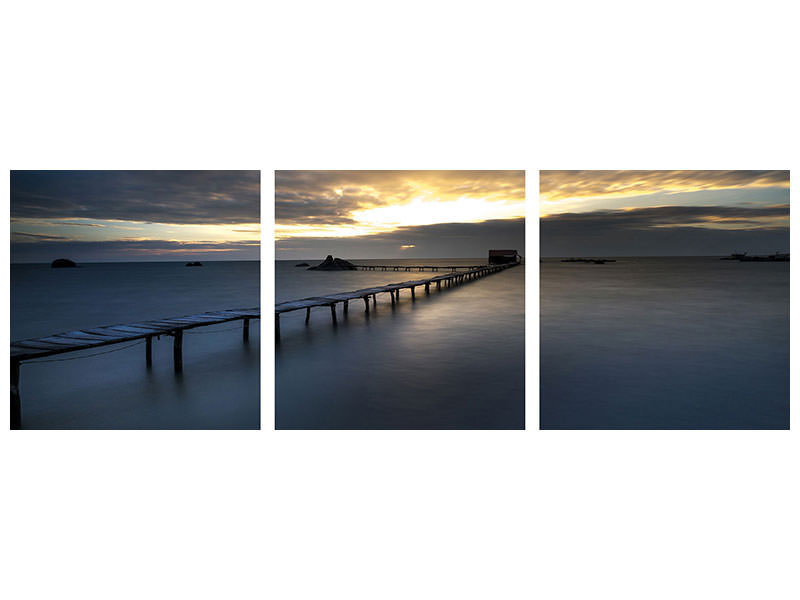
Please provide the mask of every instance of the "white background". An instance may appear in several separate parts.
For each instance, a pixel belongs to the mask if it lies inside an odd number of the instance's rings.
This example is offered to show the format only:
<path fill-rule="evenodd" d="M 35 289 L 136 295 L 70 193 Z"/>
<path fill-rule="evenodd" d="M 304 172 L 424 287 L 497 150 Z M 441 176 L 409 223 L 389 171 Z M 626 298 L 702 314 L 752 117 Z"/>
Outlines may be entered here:
<path fill-rule="evenodd" d="M 3 6 L 2 169 L 262 169 L 262 306 L 267 315 L 273 298 L 271 229 L 273 169 L 527 169 L 529 204 L 527 250 L 527 432 L 273 432 L 271 341 L 264 326 L 261 432 L 2 432 L 2 584 L 7 598 L 636 598 L 798 598 L 798 441 L 796 432 L 537 432 L 538 347 L 537 170 L 541 168 L 792 169 L 798 157 L 796 19 L 790 2 L 424 2 L 5 2 Z M 2 239 L 3 281 L 8 282 L 8 228 Z M 8 341 L 8 293 L 2 334 Z"/>

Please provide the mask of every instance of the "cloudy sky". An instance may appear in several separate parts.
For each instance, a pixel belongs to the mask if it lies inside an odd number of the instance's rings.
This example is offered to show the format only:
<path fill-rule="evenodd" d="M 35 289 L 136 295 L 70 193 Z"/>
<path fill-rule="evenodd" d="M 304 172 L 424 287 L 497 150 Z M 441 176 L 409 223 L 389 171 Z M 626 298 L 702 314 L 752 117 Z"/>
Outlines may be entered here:
<path fill-rule="evenodd" d="M 328 254 L 346 258 L 431 258 L 484 257 L 490 248 L 513 248 L 524 252 L 525 179 L 524 171 L 277 171 L 275 183 L 276 259 L 321 258 Z"/>
<path fill-rule="evenodd" d="M 734 252 L 765 253 L 789 250 L 789 171 L 542 171 L 540 175 L 541 256 L 571 256 L 726 255 Z"/>
<path fill-rule="evenodd" d="M 77 262 L 187 260 L 257 260 L 259 256 L 260 228 L 260 176 L 258 171 L 11 171 L 11 262 L 50 262 L 56 258 L 70 258 Z"/>

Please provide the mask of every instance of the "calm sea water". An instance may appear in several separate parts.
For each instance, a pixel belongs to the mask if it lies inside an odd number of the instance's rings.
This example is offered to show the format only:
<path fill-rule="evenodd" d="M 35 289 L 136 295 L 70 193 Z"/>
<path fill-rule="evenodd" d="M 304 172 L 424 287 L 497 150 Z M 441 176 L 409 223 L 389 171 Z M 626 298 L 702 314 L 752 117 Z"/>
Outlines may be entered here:
<path fill-rule="evenodd" d="M 143 343 L 127 349 L 92 357 L 85 356 L 123 347 L 114 345 L 22 363 L 20 387 L 24 428 L 258 428 L 260 423 L 259 376 L 260 321 L 252 320 L 249 344 L 242 343 L 241 322 L 227 323 L 185 332 L 183 344 L 183 373 L 177 376 L 173 373 L 171 336 L 153 341 L 153 369 L 146 370 Z M 215 310 L 259 306 L 259 262 L 204 262 L 204 267 L 188 268 L 182 263 L 94 263 L 71 269 L 53 269 L 46 265 L 11 265 L 11 340 L 106 325 L 180 316 Z"/>
<path fill-rule="evenodd" d="M 557 259 L 546 259 L 541 262 L 540 421 L 541 428 L 786 429 L 789 425 L 789 263 L 743 263 L 704 258 L 620 258 L 618 262 L 602 265 L 561 262 Z"/>
<path fill-rule="evenodd" d="M 309 326 L 304 325 L 305 310 L 281 315 L 281 341 L 276 350 L 276 424 L 277 428 L 400 429 L 458 428 L 467 429 L 524 429 L 524 265 L 426 296 L 420 287 L 413 303 L 408 291 L 401 292 L 401 303 L 393 309 L 388 295 L 379 295 L 377 310 L 365 316 L 363 301 L 351 302 L 348 318 L 344 318 L 338 304 L 339 324 L 333 328 L 328 307 L 313 309 Z M 362 271 L 319 272 L 294 267 L 298 261 L 276 261 L 276 302 L 430 277 L 438 273 Z M 485 259 L 428 259 L 353 261 L 362 264 L 485 264 Z"/>

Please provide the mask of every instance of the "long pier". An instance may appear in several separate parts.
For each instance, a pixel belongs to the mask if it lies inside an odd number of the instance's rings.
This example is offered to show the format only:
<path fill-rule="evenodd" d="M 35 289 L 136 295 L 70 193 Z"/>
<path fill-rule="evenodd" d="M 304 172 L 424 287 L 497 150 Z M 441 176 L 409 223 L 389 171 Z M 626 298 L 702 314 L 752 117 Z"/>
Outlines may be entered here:
<path fill-rule="evenodd" d="M 416 271 L 423 272 L 427 270 L 434 272 L 451 270 L 451 272 L 457 272 L 459 269 L 470 270 L 478 269 L 486 265 L 472 265 L 468 266 L 462 265 L 376 265 L 362 265 L 353 263 L 355 267 L 360 270 L 371 271 L 398 271 L 409 272 Z"/>
<path fill-rule="evenodd" d="M 378 294 L 386 293 L 390 295 L 392 306 L 399 302 L 401 290 L 409 289 L 412 301 L 416 299 L 415 288 L 423 287 L 427 296 L 430 292 L 431 286 L 435 284 L 437 291 L 443 287 L 450 287 L 516 266 L 520 263 L 509 263 L 474 266 L 463 272 L 454 272 L 429 278 L 395 283 L 352 291 L 307 298 L 279 303 L 275 305 L 275 339 L 278 343 L 280 339 L 280 315 L 284 313 L 306 309 L 305 323 L 309 322 L 312 308 L 319 307 L 329 307 L 333 325 L 337 324 L 336 304 L 341 302 L 343 306 L 343 314 L 347 315 L 350 301 L 362 299 L 365 305 L 365 312 L 369 314 L 370 306 L 370 298 L 374 309 L 376 307 Z"/>
<path fill-rule="evenodd" d="M 183 332 L 190 329 L 239 320 L 243 321 L 242 332 L 243 342 L 249 342 L 249 323 L 251 319 L 260 319 L 260 308 L 217 311 L 181 317 L 114 325 L 66 332 L 40 338 L 12 341 L 10 349 L 11 373 L 11 429 L 21 429 L 21 404 L 19 392 L 20 364 L 24 361 L 142 339 L 146 339 L 145 363 L 148 368 L 152 367 L 152 338 L 164 335 L 173 337 L 173 355 L 174 371 L 178 373 L 182 372 L 182 360 Z"/>

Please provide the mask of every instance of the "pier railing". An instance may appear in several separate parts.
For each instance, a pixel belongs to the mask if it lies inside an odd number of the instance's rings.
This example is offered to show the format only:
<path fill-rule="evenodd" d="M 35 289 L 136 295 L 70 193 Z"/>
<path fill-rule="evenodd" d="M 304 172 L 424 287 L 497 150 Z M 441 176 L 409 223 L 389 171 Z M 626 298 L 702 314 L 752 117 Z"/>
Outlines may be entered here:
<path fill-rule="evenodd" d="M 249 341 L 249 320 L 260 318 L 260 308 L 217 311 L 181 317 L 99 327 L 56 334 L 46 337 L 20 340 L 11 342 L 10 354 L 11 368 L 11 429 L 20 429 L 22 413 L 19 390 L 20 372 L 20 365 L 24 361 L 142 339 L 146 340 L 145 363 L 148 368 L 152 366 L 152 338 L 163 335 L 173 337 L 173 357 L 174 371 L 180 374 L 183 365 L 182 361 L 183 331 L 238 320 L 243 320 L 242 331 L 243 342 Z"/>
<path fill-rule="evenodd" d="M 344 315 L 348 313 L 349 301 L 363 299 L 365 306 L 365 312 L 369 314 L 371 298 L 374 309 L 377 303 L 377 294 L 389 293 L 392 305 L 399 303 L 401 290 L 409 289 L 412 301 L 416 298 L 415 288 L 424 286 L 425 294 L 429 294 L 433 284 L 438 291 L 443 287 L 450 287 L 470 281 L 516 266 L 518 263 L 473 266 L 462 272 L 454 272 L 429 278 L 395 283 L 352 291 L 325 295 L 278 303 L 275 306 L 275 337 L 276 343 L 280 341 L 280 314 L 306 309 L 305 323 L 309 322 L 312 308 L 319 307 L 329 307 L 333 325 L 337 323 L 336 303 L 342 303 Z"/>

